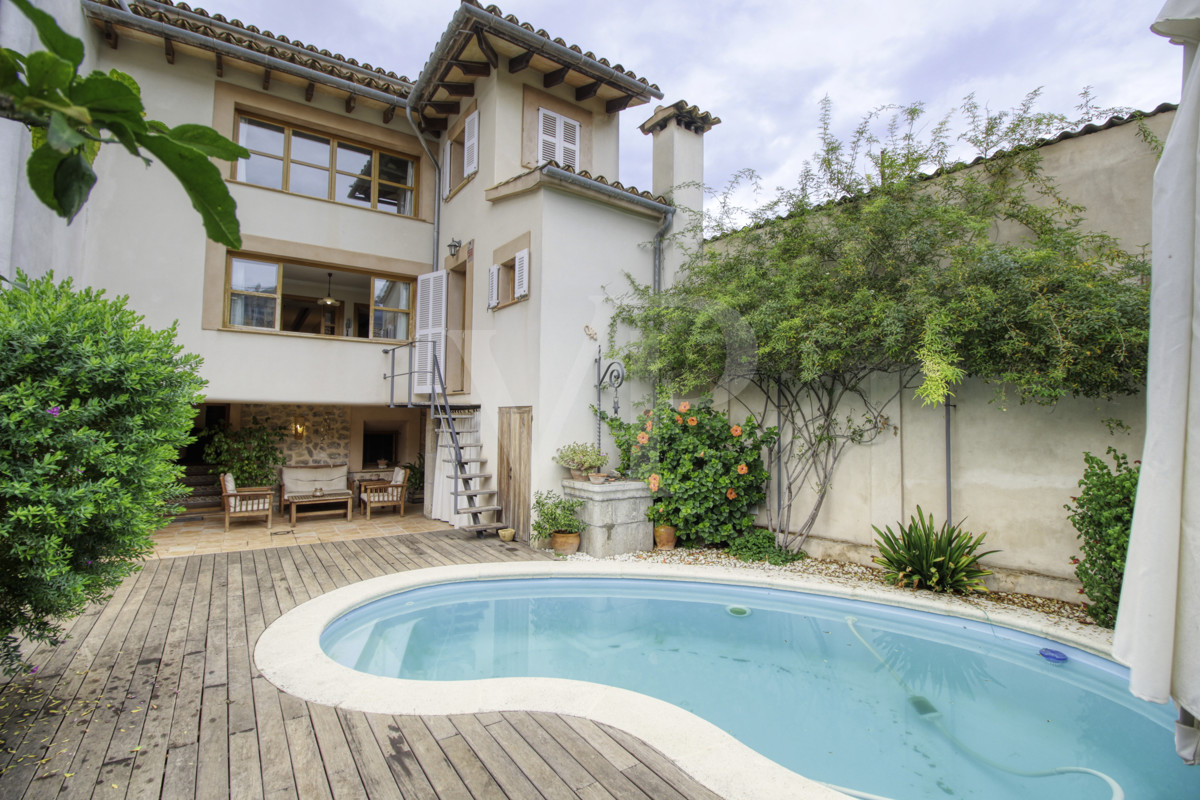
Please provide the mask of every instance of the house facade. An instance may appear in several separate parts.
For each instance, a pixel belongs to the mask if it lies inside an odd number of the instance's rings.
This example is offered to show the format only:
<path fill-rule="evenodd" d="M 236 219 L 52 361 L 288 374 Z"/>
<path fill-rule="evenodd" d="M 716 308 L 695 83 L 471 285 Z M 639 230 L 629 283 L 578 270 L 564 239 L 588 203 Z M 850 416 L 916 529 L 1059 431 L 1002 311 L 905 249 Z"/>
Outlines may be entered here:
<path fill-rule="evenodd" d="M 428 408 L 442 388 L 480 480 L 500 510 L 485 520 L 528 530 L 530 494 L 557 485 L 563 472 L 549 460 L 558 445 L 595 439 L 595 366 L 609 314 L 603 291 L 629 273 L 648 283 L 679 260 L 667 237 L 679 200 L 661 196 L 678 183 L 702 180 L 702 136 L 717 120 L 682 103 L 658 107 L 663 93 L 646 79 L 471 0 L 460 5 L 416 78 L 398 76 L 186 5 L 154 0 L 63 0 L 40 4 L 86 43 L 84 71 L 118 69 L 137 79 L 149 116 L 167 124 L 207 124 L 251 151 L 238 163 L 219 162 L 237 206 L 243 245 L 234 251 L 206 239 L 186 196 L 162 166 L 146 168 L 115 148 L 105 148 L 96 164 L 98 183 L 82 213 L 69 228 L 38 204 L 22 181 L 29 136 L 16 125 L 4 126 L 0 178 L 14 226 L 0 236 L 3 274 L 46 272 L 124 296 L 153 328 L 178 324 L 178 343 L 203 357 L 208 396 L 196 426 L 266 422 L 288 430 L 284 446 L 290 464 L 348 463 L 353 478 L 372 478 L 425 455 L 427 513 L 461 524 L 470 521 L 454 512 L 443 423 Z M 618 118 L 621 113 L 648 115 L 646 131 L 655 138 L 655 195 L 618 184 Z M 40 48 L 22 17 L 6 7 L 3 45 L 22 51 Z M 620 389 L 627 408 L 636 387 Z M 698 190 L 682 197 L 700 207 Z"/>

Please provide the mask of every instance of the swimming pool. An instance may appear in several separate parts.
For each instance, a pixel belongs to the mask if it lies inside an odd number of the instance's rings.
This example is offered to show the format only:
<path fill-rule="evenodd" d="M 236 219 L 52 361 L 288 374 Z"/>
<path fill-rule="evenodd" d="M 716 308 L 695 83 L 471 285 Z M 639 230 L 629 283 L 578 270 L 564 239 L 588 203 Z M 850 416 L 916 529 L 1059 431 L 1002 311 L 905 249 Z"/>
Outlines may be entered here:
<path fill-rule="evenodd" d="M 604 578 L 604 570 L 564 582 L 562 564 L 532 580 L 504 580 L 494 571 L 482 582 L 438 581 L 397 595 L 380 587 L 324 610 L 319 643 L 344 669 L 337 681 L 374 680 L 377 692 L 441 687 L 470 695 L 482 707 L 545 710 L 533 700 L 540 691 L 585 697 L 596 683 L 657 698 L 710 721 L 759 753 L 809 778 L 888 798 L 1053 796 L 1064 799 L 1113 797 L 1108 780 L 1124 786 L 1127 797 L 1172 798 L 1200 795 L 1200 774 L 1189 773 L 1171 752 L 1171 712 L 1129 697 L 1121 667 L 1065 645 L 1066 663 L 1054 663 L 1036 654 L 1047 642 L 1022 633 L 964 620 L 825 597 L 802 596 L 805 614 L 795 614 L 797 592 L 771 587 Z M 647 734 L 621 725 L 672 755 L 671 747 L 696 748 L 687 722 Z M 1011 774 L 1065 767 L 1072 771 L 1041 779 Z M 563 711 L 592 717 L 610 701 L 594 700 L 589 708 Z M 747 773 L 706 757 L 710 769 Z M 641 715 L 661 716 L 661 708 L 642 708 Z M 459 713 L 461 708 L 421 713 Z"/>

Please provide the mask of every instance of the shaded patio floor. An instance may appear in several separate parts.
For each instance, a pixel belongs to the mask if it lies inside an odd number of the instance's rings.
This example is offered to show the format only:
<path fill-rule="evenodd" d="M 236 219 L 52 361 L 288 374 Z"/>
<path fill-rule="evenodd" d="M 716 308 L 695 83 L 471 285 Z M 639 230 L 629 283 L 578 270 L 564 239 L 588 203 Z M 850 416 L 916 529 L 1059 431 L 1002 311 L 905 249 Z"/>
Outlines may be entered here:
<path fill-rule="evenodd" d="M 580 718 L 540 713 L 511 712 L 452 716 L 392 716 L 346 711 L 307 702 L 279 691 L 256 671 L 252 654 L 259 635 L 279 615 L 310 598 L 349 583 L 392 572 L 448 564 L 553 558 L 544 552 L 456 531 L 399 533 L 375 532 L 389 515 L 381 515 L 368 526 L 316 520 L 302 521 L 291 536 L 315 536 L 316 542 L 280 545 L 261 523 L 240 522 L 249 549 L 231 548 L 211 537 L 211 523 L 195 527 L 192 545 L 221 551 L 148 560 L 106 603 L 95 605 L 72 623 L 67 643 L 31 653 L 38 672 L 15 679 L 0 688 L 0 798 L 464 798 L 718 800 L 656 750 L 618 730 Z M 184 531 L 167 529 L 158 543 L 162 557 L 188 539 Z M 410 520 L 393 516 L 391 524 L 404 527 Z"/>

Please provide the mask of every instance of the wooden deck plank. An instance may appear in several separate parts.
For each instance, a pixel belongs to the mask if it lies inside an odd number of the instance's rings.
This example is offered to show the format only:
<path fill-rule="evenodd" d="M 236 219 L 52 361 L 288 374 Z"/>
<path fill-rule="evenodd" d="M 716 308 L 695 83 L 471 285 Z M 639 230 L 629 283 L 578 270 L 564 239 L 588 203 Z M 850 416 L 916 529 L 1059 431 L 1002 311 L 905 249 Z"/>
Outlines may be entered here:
<path fill-rule="evenodd" d="M 332 542 L 155 561 L 121 584 L 111 601 L 91 608 L 70 628 L 76 636 L 56 649 L 35 650 L 40 673 L 0 684 L 0 740 L 18 750 L 0 778 L 0 800 L 61 797 L 190 800 L 227 797 L 268 800 L 368 798 L 374 800 L 500 800 L 504 798 L 618 800 L 654 798 L 709 800 L 716 798 L 647 744 L 584 719 L 512 712 L 446 717 L 389 717 L 311 704 L 280 691 L 255 671 L 252 651 L 266 625 L 299 603 L 338 586 L 391 572 L 448 564 L 545 559 L 545 554 L 454 531 Z M 60 760 L 36 764 L 53 748 L 61 749 Z"/>

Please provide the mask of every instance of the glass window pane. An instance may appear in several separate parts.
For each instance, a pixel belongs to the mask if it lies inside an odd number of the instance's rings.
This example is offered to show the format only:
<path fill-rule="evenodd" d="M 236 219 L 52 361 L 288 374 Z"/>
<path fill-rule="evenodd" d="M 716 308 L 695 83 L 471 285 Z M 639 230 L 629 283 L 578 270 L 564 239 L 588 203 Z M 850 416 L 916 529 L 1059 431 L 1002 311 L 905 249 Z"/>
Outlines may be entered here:
<path fill-rule="evenodd" d="M 369 208 L 371 207 L 371 184 L 370 179 L 339 173 L 335 175 L 335 201 L 353 204 Z"/>
<path fill-rule="evenodd" d="M 407 186 L 413 186 L 413 162 L 408 159 L 382 154 L 380 158 L 380 179 L 385 180 Z"/>
<path fill-rule="evenodd" d="M 368 149 L 340 143 L 337 146 L 337 154 L 336 169 L 340 171 L 370 177 L 372 173 L 372 151 Z"/>
<path fill-rule="evenodd" d="M 399 312 L 376 309 L 374 314 L 372 338 L 405 340 L 409 338 L 408 328 L 409 322 L 409 314 L 405 312 Z"/>
<path fill-rule="evenodd" d="M 276 284 L 278 271 L 275 263 L 258 261 L 242 258 L 232 258 L 231 266 L 230 289 L 236 291 L 247 291 L 274 294 L 277 290 Z"/>
<path fill-rule="evenodd" d="M 253 154 L 247 159 L 239 159 L 238 164 L 238 176 L 240 180 L 251 184 L 270 188 L 281 189 L 283 185 L 282 179 L 283 173 L 283 163 L 281 159 Z"/>
<path fill-rule="evenodd" d="M 249 295 L 231 294 L 230 303 L 229 323 L 233 325 L 255 327 L 271 329 L 275 327 L 275 298 Z"/>
<path fill-rule="evenodd" d="M 327 167 L 330 161 L 330 139 L 306 133 L 294 131 L 292 137 L 290 156 L 293 161 L 303 161 Z"/>
<path fill-rule="evenodd" d="M 412 197 L 413 193 L 411 189 L 403 189 L 392 185 L 380 183 L 379 189 L 378 208 L 382 210 L 389 210 L 407 216 L 413 216 L 412 203 Z"/>
<path fill-rule="evenodd" d="M 241 118 L 239 126 L 238 140 L 241 145 L 249 149 L 281 157 L 284 153 L 284 127 L 270 124 L 253 119 Z"/>
<path fill-rule="evenodd" d="M 395 309 L 409 309 L 411 283 L 407 281 L 398 281 L 374 278 L 374 305 Z"/>
<path fill-rule="evenodd" d="M 328 179 L 329 175 L 328 170 L 301 165 L 293 163 L 290 168 L 289 187 L 290 192 L 328 199 L 329 193 Z"/>

